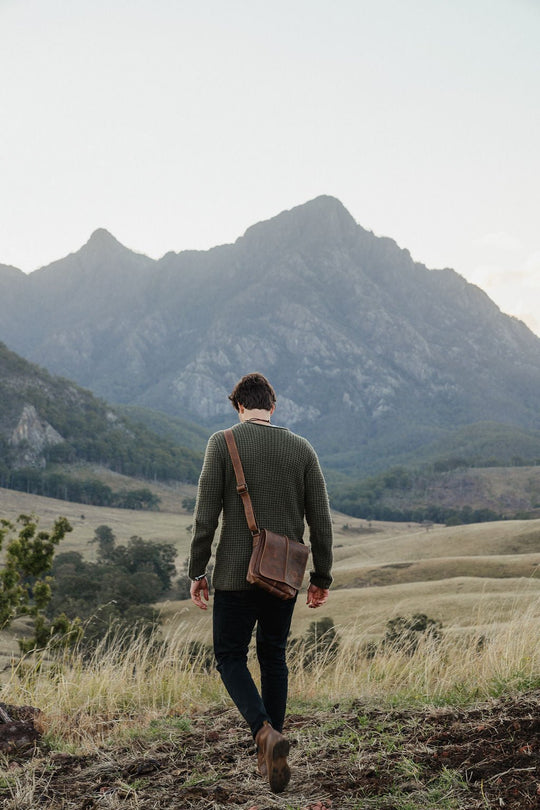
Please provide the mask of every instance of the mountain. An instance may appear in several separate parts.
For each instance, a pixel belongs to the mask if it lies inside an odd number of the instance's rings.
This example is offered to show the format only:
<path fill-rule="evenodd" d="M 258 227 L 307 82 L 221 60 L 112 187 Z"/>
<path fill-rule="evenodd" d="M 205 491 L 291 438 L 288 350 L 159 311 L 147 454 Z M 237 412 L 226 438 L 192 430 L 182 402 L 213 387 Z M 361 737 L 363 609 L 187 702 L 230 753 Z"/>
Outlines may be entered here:
<path fill-rule="evenodd" d="M 143 408 L 138 406 L 116 404 L 115 411 L 129 420 L 143 425 L 153 433 L 161 437 L 170 443 L 196 451 L 202 457 L 210 434 L 209 430 L 182 418 L 168 415 L 161 411 Z"/>
<path fill-rule="evenodd" d="M 275 420 L 295 428 L 313 440 L 329 465 L 368 471 L 447 443 L 462 426 L 487 422 L 534 431 L 540 429 L 540 340 L 521 321 L 502 313 L 486 294 L 450 269 L 429 270 L 389 238 L 379 237 L 359 226 L 338 200 L 324 195 L 252 227 L 233 244 L 202 251 L 169 252 L 159 262 L 129 251 L 104 230 L 96 231 L 81 250 L 21 279 L 16 271 L 0 268 L 0 291 L 7 291 L 0 303 L 0 339 L 29 359 L 75 380 L 109 400 L 162 411 L 215 429 L 235 420 L 227 396 L 236 380 L 247 371 L 258 370 L 270 377 L 279 397 Z"/>
<path fill-rule="evenodd" d="M 51 463 L 57 462 L 68 468 L 73 463 L 88 462 L 97 463 L 128 475 L 196 482 L 202 454 L 184 448 L 174 447 L 136 421 L 122 416 L 106 403 L 98 399 L 90 392 L 67 380 L 57 377 L 20 357 L 0 342 L 0 486 L 11 486 L 19 469 L 44 470 Z"/>

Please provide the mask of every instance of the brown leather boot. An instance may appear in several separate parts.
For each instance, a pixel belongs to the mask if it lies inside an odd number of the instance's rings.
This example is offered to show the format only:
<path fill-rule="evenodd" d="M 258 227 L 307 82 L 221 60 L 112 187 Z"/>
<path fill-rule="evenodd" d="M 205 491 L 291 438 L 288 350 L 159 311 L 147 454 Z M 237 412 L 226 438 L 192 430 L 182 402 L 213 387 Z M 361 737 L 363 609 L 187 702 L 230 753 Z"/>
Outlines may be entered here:
<path fill-rule="evenodd" d="M 263 777 L 267 777 L 267 767 L 266 762 L 262 748 L 258 747 L 257 750 L 257 765 L 259 774 Z"/>
<path fill-rule="evenodd" d="M 274 729 L 269 722 L 265 721 L 255 737 L 258 755 L 258 768 L 260 773 L 268 778 L 271 790 L 275 793 L 282 792 L 290 781 L 290 770 L 287 761 L 290 745 L 287 739 L 279 732 Z"/>

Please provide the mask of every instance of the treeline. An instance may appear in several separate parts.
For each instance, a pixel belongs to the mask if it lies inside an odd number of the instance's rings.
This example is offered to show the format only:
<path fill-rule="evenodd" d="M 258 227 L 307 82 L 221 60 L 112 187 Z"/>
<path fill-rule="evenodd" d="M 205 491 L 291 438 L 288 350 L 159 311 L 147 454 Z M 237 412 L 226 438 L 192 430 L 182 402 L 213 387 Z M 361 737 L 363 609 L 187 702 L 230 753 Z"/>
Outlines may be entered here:
<path fill-rule="evenodd" d="M 80 462 L 93 463 L 127 476 L 149 480 L 197 482 L 203 457 L 194 451 L 172 445 L 140 425 L 125 423 L 111 413 L 107 423 L 97 400 L 91 400 L 84 412 L 84 419 L 77 415 L 64 418 L 65 411 L 56 412 L 51 404 L 52 414 L 41 402 L 40 406 L 50 424 L 64 437 L 68 437 L 65 442 L 48 448 L 44 452 L 43 467 L 20 467 L 20 457 L 25 448 L 20 445 L 16 448 L 11 447 L 4 436 L 0 436 L 0 486 L 33 494 L 86 504 L 136 509 L 157 509 L 160 501 L 146 486 L 136 490 L 117 491 L 96 479 L 81 480 L 69 474 L 69 465 Z M 48 469 L 48 465 L 68 465 L 67 470 Z"/>
<path fill-rule="evenodd" d="M 503 515 L 487 508 L 479 509 L 472 509 L 469 505 L 459 509 L 434 505 L 417 508 L 395 508 L 381 504 L 374 504 L 369 506 L 349 500 L 331 499 L 331 504 L 333 508 L 346 514 L 368 520 L 390 521 L 394 522 L 439 523 L 447 525 L 458 525 L 494 521 L 503 519 Z"/>
<path fill-rule="evenodd" d="M 330 491 L 330 501 L 333 508 L 346 514 L 368 520 L 378 520 L 400 522 L 429 522 L 455 525 L 502 520 L 504 515 L 487 508 L 474 509 L 467 505 L 457 508 L 431 503 L 420 506 L 412 504 L 420 488 L 425 489 L 434 476 L 444 471 L 433 466 L 429 469 L 421 472 L 408 470 L 404 468 L 394 468 L 380 475 L 367 478 L 353 484 Z M 411 501 L 410 507 L 403 503 L 407 500 Z M 456 467 L 444 469 L 445 472 Z"/>
<path fill-rule="evenodd" d="M 0 467 L 0 486 L 6 488 L 24 492 L 30 494 L 59 499 L 83 504 L 140 510 L 155 510 L 159 509 L 160 499 L 151 490 L 145 487 L 129 490 L 114 491 L 111 487 L 96 479 L 88 479 L 80 480 L 63 473 L 46 471 L 33 468 L 26 468 L 18 470 L 11 470 Z"/>
<path fill-rule="evenodd" d="M 192 483 L 197 482 L 202 462 L 202 456 L 194 451 L 168 444 L 163 440 L 136 426 L 135 430 L 112 430 L 97 437 L 75 436 L 70 440 L 46 449 L 43 454 L 45 464 L 73 464 L 79 462 L 95 463 L 123 475 L 151 480 L 167 481 L 171 480 Z M 24 449 L 21 444 L 15 450 L 9 446 L 4 438 L 0 436 L 0 475 L 6 475 L 7 471 L 15 469 L 17 465 L 17 459 Z"/>
<path fill-rule="evenodd" d="M 467 459 L 460 457 L 451 457 L 435 461 L 429 467 L 434 473 L 447 472 L 457 469 L 476 468 L 512 467 L 536 466 L 540 465 L 540 458 L 526 458 L 517 454 L 513 454 L 508 461 L 495 458 L 479 459 Z"/>

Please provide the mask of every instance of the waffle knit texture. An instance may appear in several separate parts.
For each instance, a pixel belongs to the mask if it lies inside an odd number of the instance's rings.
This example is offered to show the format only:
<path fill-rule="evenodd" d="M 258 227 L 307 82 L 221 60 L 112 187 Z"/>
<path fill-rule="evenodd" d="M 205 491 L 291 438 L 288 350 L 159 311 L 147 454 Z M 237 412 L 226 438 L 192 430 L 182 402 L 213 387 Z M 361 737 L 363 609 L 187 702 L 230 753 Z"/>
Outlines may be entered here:
<path fill-rule="evenodd" d="M 308 527 L 313 567 L 310 576 L 311 584 L 327 589 L 331 583 L 332 549 L 332 523 L 325 483 L 316 453 L 307 440 L 282 427 L 246 422 L 234 426 L 233 430 L 259 529 L 265 528 L 302 543 L 306 522 Z M 199 482 L 188 573 L 191 579 L 204 573 L 210 559 L 214 537 L 221 515 L 222 519 L 212 580 L 215 588 L 221 590 L 247 590 L 256 587 L 245 581 L 252 549 L 252 536 L 248 528 L 241 499 L 236 489 L 236 477 L 222 430 L 210 436 Z"/>

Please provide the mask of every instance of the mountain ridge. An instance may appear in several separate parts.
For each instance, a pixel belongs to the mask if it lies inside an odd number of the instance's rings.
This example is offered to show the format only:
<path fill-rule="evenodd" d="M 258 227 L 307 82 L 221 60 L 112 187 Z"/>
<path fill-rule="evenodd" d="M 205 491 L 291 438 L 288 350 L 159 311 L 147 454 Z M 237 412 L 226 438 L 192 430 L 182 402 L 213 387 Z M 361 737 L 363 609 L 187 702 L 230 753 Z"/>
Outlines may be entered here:
<path fill-rule="evenodd" d="M 169 252 L 157 261 L 123 247 L 110 233 L 99 228 L 80 251 L 43 269 L 21 290 L 11 292 L 27 315 L 26 329 L 0 304 L 0 338 L 22 355 L 86 386 L 111 401 L 155 409 L 196 421 L 213 430 L 234 420 L 227 397 L 235 381 L 245 372 L 258 369 L 271 379 L 279 395 L 276 419 L 310 437 L 329 460 L 346 452 L 357 455 L 359 466 L 377 464 L 379 452 L 390 444 L 398 454 L 433 441 L 463 425 L 487 420 L 534 430 L 540 428 L 540 340 L 521 321 L 503 314 L 487 295 L 448 267 L 431 271 L 388 237 L 380 237 L 360 227 L 338 199 L 324 195 L 251 227 L 233 243 L 202 251 Z M 11 285 L 0 269 L 0 288 Z"/>

